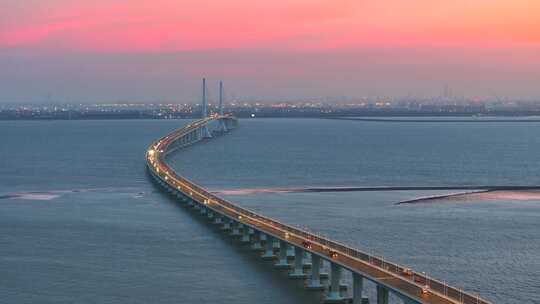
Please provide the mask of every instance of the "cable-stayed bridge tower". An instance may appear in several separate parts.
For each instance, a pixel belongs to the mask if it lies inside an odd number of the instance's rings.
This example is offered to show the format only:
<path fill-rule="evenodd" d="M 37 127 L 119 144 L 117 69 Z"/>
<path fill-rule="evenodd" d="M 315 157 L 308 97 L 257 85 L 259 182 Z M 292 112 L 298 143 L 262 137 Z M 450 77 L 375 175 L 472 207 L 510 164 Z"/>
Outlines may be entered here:
<path fill-rule="evenodd" d="M 206 94 L 206 80 L 207 79 L 203 78 L 202 85 L 202 103 L 201 114 L 201 118 L 204 119 L 208 117 L 207 101 Z M 201 136 L 204 138 L 210 138 L 212 137 L 210 132 L 206 124 L 205 125 L 201 127 L 200 132 L 201 130 Z"/>
<path fill-rule="evenodd" d="M 219 83 L 219 115 L 222 116 L 224 115 L 223 96 L 223 83 L 221 80 Z M 219 131 L 222 132 L 227 132 L 227 128 L 225 120 L 221 119 L 219 121 Z"/>

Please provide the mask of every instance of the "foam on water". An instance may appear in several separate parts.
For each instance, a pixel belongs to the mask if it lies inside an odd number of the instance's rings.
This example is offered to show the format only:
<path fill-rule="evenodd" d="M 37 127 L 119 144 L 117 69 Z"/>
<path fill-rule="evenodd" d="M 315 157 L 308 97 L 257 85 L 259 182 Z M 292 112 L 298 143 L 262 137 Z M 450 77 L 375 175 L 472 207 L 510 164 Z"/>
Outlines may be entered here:
<path fill-rule="evenodd" d="M 54 200 L 55 199 L 66 194 L 89 193 L 126 193 L 131 194 L 131 197 L 136 198 L 144 198 L 145 192 L 136 191 L 139 189 L 132 187 L 104 187 L 102 188 L 86 188 L 72 189 L 62 190 L 40 191 L 23 191 L 14 193 L 0 194 L 0 200 L 23 200 L 46 201 Z"/>
<path fill-rule="evenodd" d="M 433 195 L 417 197 L 396 203 L 399 204 L 411 204 L 430 203 L 453 202 L 457 202 L 468 203 L 484 201 L 506 201 L 510 202 L 515 201 L 540 201 L 540 191 L 536 190 L 511 191 L 503 190 L 478 190 L 474 191 L 467 191 Z"/>
<path fill-rule="evenodd" d="M 490 192 L 474 193 L 469 194 L 451 198 L 452 200 L 461 201 L 498 201 L 502 200 L 509 201 L 540 201 L 540 191 L 488 191 Z"/>
<path fill-rule="evenodd" d="M 43 201 L 49 201 L 57 198 L 61 195 L 57 194 L 49 193 L 37 193 L 27 192 L 25 193 L 14 193 L 10 194 L 0 195 L 0 200 L 4 199 L 15 200 L 24 200 Z"/>
<path fill-rule="evenodd" d="M 57 198 L 61 195 L 53 194 L 49 194 L 41 193 L 43 194 L 29 193 L 25 193 L 23 194 L 19 194 L 14 196 L 12 199 L 25 200 L 26 200 L 49 201 Z"/>

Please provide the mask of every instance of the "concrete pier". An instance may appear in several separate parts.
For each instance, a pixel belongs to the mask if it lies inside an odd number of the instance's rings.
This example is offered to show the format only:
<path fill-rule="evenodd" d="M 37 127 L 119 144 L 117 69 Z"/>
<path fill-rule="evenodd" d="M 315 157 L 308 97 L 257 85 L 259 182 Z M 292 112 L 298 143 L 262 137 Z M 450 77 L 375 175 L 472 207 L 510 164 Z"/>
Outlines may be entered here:
<path fill-rule="evenodd" d="M 363 290 L 363 278 L 360 274 L 356 273 L 353 273 L 353 304 L 362 304 L 363 298 L 363 294 L 362 296 Z"/>
<path fill-rule="evenodd" d="M 335 263 L 331 263 L 330 286 L 329 291 L 325 299 L 325 303 L 341 303 L 346 299 L 341 296 L 340 284 L 342 268 L 341 266 Z"/>
<path fill-rule="evenodd" d="M 227 218 L 225 218 L 224 221 L 223 226 L 220 228 L 223 230 L 230 230 L 231 228 L 231 220 Z"/>
<path fill-rule="evenodd" d="M 376 289 L 377 293 L 377 304 L 388 304 L 389 296 L 389 292 L 387 288 L 381 285 L 377 285 Z"/>
<path fill-rule="evenodd" d="M 271 260 L 275 258 L 276 256 L 274 253 L 274 238 L 270 236 L 267 236 L 266 238 L 265 247 L 265 251 L 263 255 L 262 256 L 263 259 Z"/>
<path fill-rule="evenodd" d="M 287 257 L 292 258 L 296 257 L 295 256 L 295 252 L 293 247 L 292 246 L 288 246 L 287 249 Z"/>
<path fill-rule="evenodd" d="M 274 265 L 278 268 L 282 268 L 287 269 L 291 267 L 292 266 L 288 263 L 287 256 L 287 251 L 289 246 L 288 245 L 286 241 L 280 240 L 279 259 L 277 264 Z"/>
<path fill-rule="evenodd" d="M 263 250 L 263 248 L 261 242 L 261 237 L 262 233 L 258 231 L 255 231 L 255 234 L 253 235 L 251 240 L 252 240 L 251 248 L 254 250 Z"/>
<path fill-rule="evenodd" d="M 232 228 L 230 235 L 233 236 L 239 236 L 241 235 L 239 227 L 240 224 L 237 222 L 233 221 L 231 224 L 231 230 Z"/>
<path fill-rule="evenodd" d="M 304 273 L 303 269 L 303 265 L 304 251 L 302 248 L 294 246 L 294 250 L 295 254 L 294 267 L 292 271 L 289 275 L 290 278 L 295 279 L 304 279 L 308 276 Z"/>
<path fill-rule="evenodd" d="M 311 253 L 308 253 L 310 252 L 304 250 L 303 260 L 303 264 L 302 265 L 304 269 L 310 269 L 312 266 L 312 261 Z"/>
<path fill-rule="evenodd" d="M 321 272 L 322 261 L 321 257 L 317 255 L 312 255 L 312 261 L 311 276 L 307 286 L 306 287 L 311 290 L 323 290 L 325 286 L 321 283 L 320 270 Z"/>
<path fill-rule="evenodd" d="M 250 227 L 249 229 L 248 227 L 244 225 L 242 231 L 242 233 L 241 242 L 246 243 L 250 243 L 251 241 L 251 236 L 249 232 Z"/>
<path fill-rule="evenodd" d="M 407 297 L 402 296 L 401 299 L 402 297 L 403 304 L 418 304 L 420 303 L 416 301 Z"/>

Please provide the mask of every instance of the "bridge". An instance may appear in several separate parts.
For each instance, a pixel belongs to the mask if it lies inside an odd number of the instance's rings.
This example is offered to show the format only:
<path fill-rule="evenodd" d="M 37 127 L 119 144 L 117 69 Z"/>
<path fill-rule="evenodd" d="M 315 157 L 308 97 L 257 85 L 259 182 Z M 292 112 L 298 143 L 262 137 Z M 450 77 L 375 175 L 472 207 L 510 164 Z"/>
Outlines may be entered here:
<path fill-rule="evenodd" d="M 260 252 L 261 258 L 274 261 L 276 268 L 289 269 L 289 278 L 306 281 L 306 288 L 316 290 L 326 290 L 326 303 L 341 303 L 350 302 L 354 304 L 369 303 L 369 299 L 362 294 L 365 279 L 376 284 L 377 304 L 388 304 L 390 292 L 394 294 L 406 304 L 420 303 L 431 304 L 491 304 L 486 300 L 406 267 L 369 254 L 365 252 L 256 213 L 217 196 L 174 171 L 166 162 L 167 155 L 196 143 L 227 132 L 237 127 L 238 123 L 236 118 L 230 115 L 224 115 L 220 105 L 220 112 L 193 122 L 157 140 L 151 144 L 146 153 L 146 164 L 148 171 L 156 183 L 176 199 L 192 208 L 209 219 L 213 224 L 218 225 L 226 232 Z M 343 271 L 350 271 L 352 275 L 352 295 L 343 296 L 341 280 Z M 330 273 L 323 273 L 323 260 L 330 264 Z M 328 286 L 322 283 L 328 278 Z"/>

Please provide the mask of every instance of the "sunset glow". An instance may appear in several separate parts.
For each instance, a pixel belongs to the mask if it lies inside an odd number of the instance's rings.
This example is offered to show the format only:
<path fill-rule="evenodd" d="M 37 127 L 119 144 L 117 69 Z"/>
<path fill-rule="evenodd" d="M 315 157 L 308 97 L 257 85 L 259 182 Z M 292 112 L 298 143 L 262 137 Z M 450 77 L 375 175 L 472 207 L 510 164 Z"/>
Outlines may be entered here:
<path fill-rule="evenodd" d="M 403 1 L 391 0 L 304 0 L 288 1 L 208 0 L 204 1 L 142 0 L 68 0 L 3 0 L 0 5 L 0 100 L 16 101 L 77 100 L 87 102 L 98 100 L 170 100 L 182 102 L 192 102 L 199 99 L 197 88 L 200 77 L 206 76 L 209 80 L 224 79 L 228 85 L 228 94 L 241 98 L 266 100 L 318 98 L 328 96 L 394 96 L 438 96 L 446 85 L 451 86 L 456 96 L 500 98 L 504 97 L 535 98 L 539 96 L 540 58 L 540 2 L 527 0 L 468 0 L 446 1 L 420 0 Z"/>
<path fill-rule="evenodd" d="M 345 49 L 363 47 L 472 47 L 479 48 L 536 47 L 540 46 L 540 2 L 524 0 L 508 1 L 495 0 L 451 1 L 429 1 L 425 0 L 401 1 L 356 1 L 340 0 L 260 1 L 256 2 L 243 0 L 179 1 L 162 0 L 150 1 L 79 1 L 54 0 L 34 1 L 34 5 L 12 0 L 8 0 L 7 8 L 0 11 L 0 48 L 37 48 L 53 50 L 112 52 L 163 52 L 217 49 L 248 49 L 267 48 L 281 50 L 302 50 L 315 51 L 323 49 Z"/>

